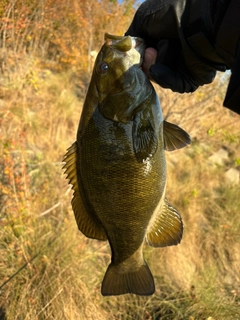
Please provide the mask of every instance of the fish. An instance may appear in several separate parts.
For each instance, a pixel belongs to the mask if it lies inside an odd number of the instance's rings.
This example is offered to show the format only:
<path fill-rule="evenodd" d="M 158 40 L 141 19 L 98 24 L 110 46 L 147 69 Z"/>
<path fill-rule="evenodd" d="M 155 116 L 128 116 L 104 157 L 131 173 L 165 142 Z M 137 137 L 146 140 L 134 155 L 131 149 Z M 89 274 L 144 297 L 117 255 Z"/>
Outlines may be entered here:
<path fill-rule="evenodd" d="M 73 190 L 72 207 L 78 228 L 86 237 L 103 241 L 108 241 L 111 251 L 111 261 L 104 276 L 101 287 L 102 296 L 120 295 L 129 293 L 139 295 L 152 295 L 155 291 L 154 279 L 149 267 L 143 256 L 143 247 L 145 243 L 153 247 L 162 247 L 180 244 L 183 233 L 183 223 L 180 214 L 168 201 L 165 196 L 166 184 L 166 165 L 165 152 L 183 148 L 191 143 L 191 139 L 187 132 L 179 127 L 164 120 L 159 99 L 151 82 L 141 68 L 145 46 L 144 40 L 138 37 L 110 35 L 106 33 L 104 43 L 97 56 L 85 100 L 83 106 L 79 123 L 76 140 L 67 151 L 63 160 L 66 177 L 71 185 Z"/>

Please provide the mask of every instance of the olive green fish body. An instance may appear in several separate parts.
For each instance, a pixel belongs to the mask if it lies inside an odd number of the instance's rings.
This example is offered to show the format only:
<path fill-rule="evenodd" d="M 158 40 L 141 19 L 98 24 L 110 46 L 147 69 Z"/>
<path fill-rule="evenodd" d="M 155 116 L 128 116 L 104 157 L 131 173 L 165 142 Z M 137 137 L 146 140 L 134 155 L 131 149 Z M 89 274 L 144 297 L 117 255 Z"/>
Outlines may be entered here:
<path fill-rule="evenodd" d="M 102 295 L 115 295 L 127 293 L 133 293 L 141 295 L 151 295 L 155 290 L 153 277 L 143 257 L 142 248 L 145 240 L 150 246 L 158 247 L 177 244 L 182 240 L 183 226 L 181 218 L 177 211 L 165 200 L 166 168 L 164 150 L 173 150 L 184 146 L 190 143 L 190 138 L 182 129 L 163 120 L 160 104 L 154 88 L 140 68 L 141 60 L 144 47 L 141 39 L 128 37 L 119 37 L 106 35 L 106 41 L 97 58 L 80 120 L 76 142 L 69 148 L 64 160 L 67 177 L 73 186 L 74 194 L 72 206 L 79 229 L 88 237 L 101 240 L 108 240 L 112 251 L 112 259 L 102 283 Z"/>
<path fill-rule="evenodd" d="M 128 258 L 142 245 L 148 224 L 151 217 L 164 192 L 166 171 L 163 147 L 159 147 L 154 156 L 140 162 L 137 162 L 133 147 L 133 120 L 125 124 L 115 122 L 104 118 L 97 108 L 96 109 L 82 136 L 78 138 L 80 146 L 80 167 L 82 183 L 84 187 L 84 194 L 103 226 L 107 234 L 108 239 L 111 245 L 113 256 L 113 263 L 120 263 Z M 161 140 L 162 134 L 162 121 L 161 112 L 159 106 L 155 103 L 148 106 L 152 109 L 152 120 L 158 132 L 159 138 L 158 145 L 164 144 Z M 155 92 L 153 92 L 153 100 L 155 100 Z"/>

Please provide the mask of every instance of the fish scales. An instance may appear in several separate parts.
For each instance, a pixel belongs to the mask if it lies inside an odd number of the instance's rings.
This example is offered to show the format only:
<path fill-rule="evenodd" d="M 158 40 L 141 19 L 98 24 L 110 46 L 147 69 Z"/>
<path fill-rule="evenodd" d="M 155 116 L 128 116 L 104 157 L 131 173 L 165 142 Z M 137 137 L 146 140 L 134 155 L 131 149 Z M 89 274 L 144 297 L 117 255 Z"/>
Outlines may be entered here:
<path fill-rule="evenodd" d="M 72 205 L 78 228 L 87 237 L 100 240 L 108 240 L 111 249 L 112 257 L 102 283 L 101 291 L 103 295 L 116 295 L 130 293 L 141 295 L 152 295 L 155 289 L 154 280 L 150 270 L 143 257 L 143 245 L 145 241 L 153 247 L 161 247 L 178 244 L 181 240 L 183 232 L 183 225 L 181 217 L 175 208 L 171 206 L 165 197 L 166 181 L 166 166 L 164 150 L 169 151 L 184 147 L 190 143 L 190 138 L 186 132 L 177 126 L 164 121 L 158 97 L 152 85 L 140 68 L 145 44 L 141 38 L 115 36 L 106 34 L 104 44 L 100 51 L 96 60 L 80 120 L 76 141 L 68 150 L 64 158 L 64 167 L 65 171 L 74 191 Z"/>
<path fill-rule="evenodd" d="M 165 185 L 164 179 L 159 179 L 163 176 L 161 163 L 165 161 L 163 154 L 163 149 L 159 148 L 159 152 L 155 155 L 153 168 L 151 174 L 145 175 L 143 174 L 146 164 L 137 162 L 134 157 L 131 135 L 128 134 L 131 129 L 131 124 L 115 124 L 115 130 L 110 129 L 108 123 L 111 121 L 106 119 L 96 110 L 97 115 L 89 123 L 81 145 L 85 152 L 82 158 L 82 168 L 87 168 L 82 175 L 83 183 L 86 187 L 86 196 L 94 208 L 96 214 L 102 222 L 110 241 L 113 252 L 113 262 L 120 263 L 133 254 L 139 247 L 142 244 L 148 222 L 155 208 L 159 201 Z M 113 149 L 115 151 L 116 141 L 118 146 L 122 146 L 120 152 L 111 153 Z M 92 160 L 98 158 L 98 165 Z M 99 191 L 100 190 L 108 197 L 104 197 Z M 130 143 L 125 143 L 126 136 Z M 115 156 L 109 160 L 110 154 Z M 104 148 L 101 148 L 102 144 L 104 144 Z M 118 139 L 114 139 L 117 135 Z M 108 219 L 104 219 L 107 215 Z"/>

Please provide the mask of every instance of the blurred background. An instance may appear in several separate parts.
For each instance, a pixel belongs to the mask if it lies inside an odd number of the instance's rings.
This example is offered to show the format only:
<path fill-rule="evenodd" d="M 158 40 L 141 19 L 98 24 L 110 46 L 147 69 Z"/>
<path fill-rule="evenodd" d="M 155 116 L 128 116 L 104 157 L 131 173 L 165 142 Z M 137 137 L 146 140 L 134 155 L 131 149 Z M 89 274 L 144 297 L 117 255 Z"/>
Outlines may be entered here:
<path fill-rule="evenodd" d="M 5 0 L 0 2 L 0 314 L 0 320 L 27 319 L 115 320 L 186 319 L 191 320 L 202 319 L 215 320 L 240 318 L 240 193 L 239 182 L 240 160 L 240 145 L 239 116 L 221 106 L 228 81 L 228 74 L 219 74 L 213 83 L 198 89 L 194 94 L 176 94 L 155 86 L 160 99 L 164 115 L 167 120 L 181 126 L 191 135 L 193 142 L 189 147 L 166 154 L 168 167 L 167 197 L 182 215 L 185 227 L 184 238 L 179 246 L 160 249 L 155 249 L 145 246 L 144 253 L 156 281 L 156 293 L 150 297 L 139 297 L 132 295 L 104 298 L 100 294 L 100 285 L 110 258 L 110 251 L 107 243 L 85 238 L 77 229 L 71 206 L 72 191 L 66 180 L 62 168 L 62 160 L 67 148 L 75 141 L 77 127 L 95 58 L 104 41 L 104 32 L 122 36 L 131 22 L 139 1 L 129 0 L 116 1 L 112 0 Z"/>

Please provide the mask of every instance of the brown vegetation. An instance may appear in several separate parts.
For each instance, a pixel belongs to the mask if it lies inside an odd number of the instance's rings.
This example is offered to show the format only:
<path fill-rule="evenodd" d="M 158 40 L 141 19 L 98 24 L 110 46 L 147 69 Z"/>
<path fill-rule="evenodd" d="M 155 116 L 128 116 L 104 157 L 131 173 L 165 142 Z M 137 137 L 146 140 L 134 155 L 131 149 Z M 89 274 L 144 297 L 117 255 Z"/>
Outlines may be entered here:
<path fill-rule="evenodd" d="M 192 95 L 179 95 L 166 90 L 158 89 L 164 114 L 170 121 L 182 126 L 194 139 L 190 147 L 167 154 L 168 167 L 167 198 L 181 213 L 185 226 L 183 241 L 179 246 L 160 249 L 145 248 L 145 255 L 156 280 L 156 293 L 150 297 L 139 297 L 131 295 L 103 298 L 100 294 L 100 284 L 110 258 L 109 246 L 105 243 L 85 238 L 77 229 L 70 203 L 71 193 L 61 169 L 63 155 L 74 140 L 87 84 L 92 66 L 90 51 L 99 49 L 105 31 L 120 34 L 126 29 L 132 17 L 132 1 L 123 1 L 122 6 L 113 1 L 20 1 L 5 0 L 0 4 L 2 46 L 6 52 L 0 82 L 0 319 L 46 319 L 143 320 L 158 319 L 219 320 L 240 318 L 240 216 L 239 185 L 228 184 L 224 179 L 224 172 L 231 167 L 240 169 L 240 151 L 239 116 L 221 107 L 226 85 L 218 79 L 211 85 L 201 88 Z M 221 147 L 227 149 L 229 156 L 223 166 L 210 163 L 208 157 Z"/>

